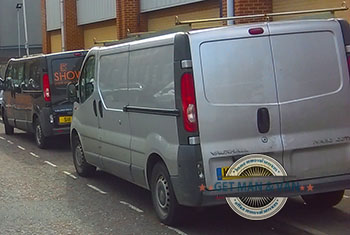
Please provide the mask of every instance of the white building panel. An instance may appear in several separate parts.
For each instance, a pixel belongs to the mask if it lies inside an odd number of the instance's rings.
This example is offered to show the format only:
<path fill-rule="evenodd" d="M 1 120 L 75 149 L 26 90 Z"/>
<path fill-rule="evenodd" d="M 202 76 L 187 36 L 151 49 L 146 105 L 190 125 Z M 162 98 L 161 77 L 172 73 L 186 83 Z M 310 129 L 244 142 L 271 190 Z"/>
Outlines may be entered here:
<path fill-rule="evenodd" d="M 162 9 L 177 6 L 192 3 L 203 1 L 205 0 L 141 0 L 141 12 L 145 12 Z"/>
<path fill-rule="evenodd" d="M 46 0 L 46 11 L 47 27 L 47 31 L 55 30 L 60 29 L 60 0 Z"/>
<path fill-rule="evenodd" d="M 111 19 L 115 19 L 116 17 L 116 0 L 76 0 L 77 2 L 77 9 L 78 25 L 82 25 Z"/>

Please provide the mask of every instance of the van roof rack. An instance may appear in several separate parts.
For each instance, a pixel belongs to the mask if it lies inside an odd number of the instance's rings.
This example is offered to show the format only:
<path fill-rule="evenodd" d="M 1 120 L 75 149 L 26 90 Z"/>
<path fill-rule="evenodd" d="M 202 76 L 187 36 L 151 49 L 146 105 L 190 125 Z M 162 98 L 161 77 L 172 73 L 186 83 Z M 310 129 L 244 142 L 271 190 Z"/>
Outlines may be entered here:
<path fill-rule="evenodd" d="M 110 40 L 98 41 L 94 38 L 94 44 L 102 44 L 105 46 L 110 46 L 124 43 L 139 40 L 167 34 L 175 33 L 180 32 L 187 32 L 191 30 L 191 29 L 192 28 L 187 25 L 179 25 L 181 26 L 176 26 L 173 28 L 159 31 L 141 32 L 134 33 L 130 33 L 130 30 L 127 34 L 127 38 L 119 40 Z"/>
<path fill-rule="evenodd" d="M 41 56 L 45 54 L 42 53 L 39 53 L 35 54 L 24 55 L 20 58 L 27 58 Z"/>
<path fill-rule="evenodd" d="M 181 21 L 178 16 L 175 17 L 176 25 L 190 25 L 197 23 L 204 23 L 213 22 L 226 21 L 235 20 L 246 19 L 261 18 L 265 18 L 267 22 L 268 21 L 269 21 L 271 17 L 278 16 L 298 15 L 303 14 L 311 14 L 320 13 L 331 12 L 332 14 L 337 11 L 345 11 L 349 9 L 345 1 L 344 0 L 341 6 L 342 7 L 334 8 L 317 9 L 311 10 L 292 11 L 288 12 L 269 13 L 263 14 L 248 15 L 238 16 L 229 17 L 211 18 L 207 19 L 191 20 L 187 20 Z"/>

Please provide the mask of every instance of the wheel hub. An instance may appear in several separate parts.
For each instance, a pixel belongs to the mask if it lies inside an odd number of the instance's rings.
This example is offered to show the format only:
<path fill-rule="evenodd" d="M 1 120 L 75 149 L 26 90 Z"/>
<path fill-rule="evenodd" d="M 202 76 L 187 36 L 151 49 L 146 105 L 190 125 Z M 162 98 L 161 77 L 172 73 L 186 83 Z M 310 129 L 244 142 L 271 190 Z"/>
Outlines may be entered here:
<path fill-rule="evenodd" d="M 41 144 L 41 141 L 42 133 L 40 125 L 37 125 L 36 128 L 36 139 L 38 144 Z"/>
<path fill-rule="evenodd" d="M 82 150 L 80 146 L 77 146 L 75 150 L 75 158 L 78 165 L 81 166 L 83 162 L 83 154 Z"/>
<path fill-rule="evenodd" d="M 156 196 L 158 205 L 164 210 L 167 210 L 169 206 L 169 202 L 170 198 L 169 195 L 170 195 L 168 183 L 164 177 L 162 176 L 160 176 L 156 184 Z"/>

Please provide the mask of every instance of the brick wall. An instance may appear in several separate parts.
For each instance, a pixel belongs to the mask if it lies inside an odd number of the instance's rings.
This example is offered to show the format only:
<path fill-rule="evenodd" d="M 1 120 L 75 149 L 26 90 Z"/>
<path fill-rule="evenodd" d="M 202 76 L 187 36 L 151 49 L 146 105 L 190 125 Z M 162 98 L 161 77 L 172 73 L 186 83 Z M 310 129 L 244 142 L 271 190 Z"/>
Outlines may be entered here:
<path fill-rule="evenodd" d="M 258 14 L 271 13 L 272 11 L 272 0 L 235 0 L 235 14 L 236 16 L 247 15 Z M 265 19 L 261 18 L 260 19 L 248 20 L 243 20 L 237 21 L 235 22 L 242 23 L 250 22 L 265 21 L 263 20 Z"/>
<path fill-rule="evenodd" d="M 140 0 L 116 0 L 117 4 L 116 33 L 116 38 L 121 39 L 126 38 L 128 30 L 132 33 L 139 32 L 144 32 L 149 30 L 149 20 L 160 18 L 166 19 L 167 16 L 171 16 L 173 21 L 174 15 L 182 15 L 183 19 L 203 18 L 220 17 L 216 13 L 220 7 L 220 3 L 222 7 L 221 13 L 223 17 L 227 16 L 227 0 L 209 0 L 198 3 L 191 4 L 140 14 Z M 77 26 L 76 4 L 76 0 L 65 0 L 64 8 L 65 36 L 65 44 L 66 50 L 84 49 L 84 33 L 83 26 Z M 272 0 L 235 0 L 235 15 L 241 15 L 265 13 L 272 12 Z M 43 48 L 43 53 L 50 53 L 51 51 L 50 32 L 46 32 L 46 13 L 45 0 L 41 0 L 42 14 L 42 26 Z M 239 21 L 241 22 L 251 22 L 252 20 Z"/>
<path fill-rule="evenodd" d="M 117 30 L 117 38 L 120 39 L 126 38 L 127 36 L 128 30 L 130 33 L 134 33 L 142 31 L 147 31 L 146 23 L 144 23 L 148 20 L 146 18 L 141 16 L 140 13 L 140 0 L 116 0 L 117 2 L 117 16 L 116 20 Z"/>
<path fill-rule="evenodd" d="M 179 20 L 188 20 L 208 18 L 215 18 L 220 17 L 220 0 L 208 0 L 206 1 L 178 6 L 149 12 L 144 13 L 140 14 L 146 18 L 147 18 L 148 23 L 148 30 L 153 31 L 163 30 L 175 27 L 175 16 L 179 16 Z M 220 26 L 223 24 L 220 22 L 216 22 L 214 23 L 209 23 L 193 24 L 193 28 L 199 28 L 211 26 Z"/>
<path fill-rule="evenodd" d="M 65 0 L 64 3 L 64 19 L 65 41 L 65 50 L 72 50 L 83 49 L 84 47 L 84 40 L 83 27 L 77 25 L 77 11 L 76 0 Z"/>
<path fill-rule="evenodd" d="M 42 34 L 42 49 L 43 53 L 50 53 L 51 51 L 50 36 L 49 32 L 47 32 L 46 11 L 46 2 L 45 0 L 41 0 L 41 10 Z"/>

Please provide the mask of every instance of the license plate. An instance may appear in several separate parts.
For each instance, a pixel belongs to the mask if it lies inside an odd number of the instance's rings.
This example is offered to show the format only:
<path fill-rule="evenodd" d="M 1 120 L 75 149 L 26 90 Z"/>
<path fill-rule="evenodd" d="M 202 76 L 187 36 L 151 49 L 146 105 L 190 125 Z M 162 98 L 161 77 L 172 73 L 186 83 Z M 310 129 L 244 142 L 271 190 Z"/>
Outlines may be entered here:
<path fill-rule="evenodd" d="M 62 124 L 71 123 L 72 121 L 72 116 L 62 116 L 60 117 L 59 118 L 59 123 Z"/>
<path fill-rule="evenodd" d="M 230 167 L 221 167 L 223 168 L 218 168 L 216 169 L 217 175 L 217 179 L 220 180 L 231 180 L 236 178 L 238 177 L 231 176 L 227 176 L 227 173 Z"/>

